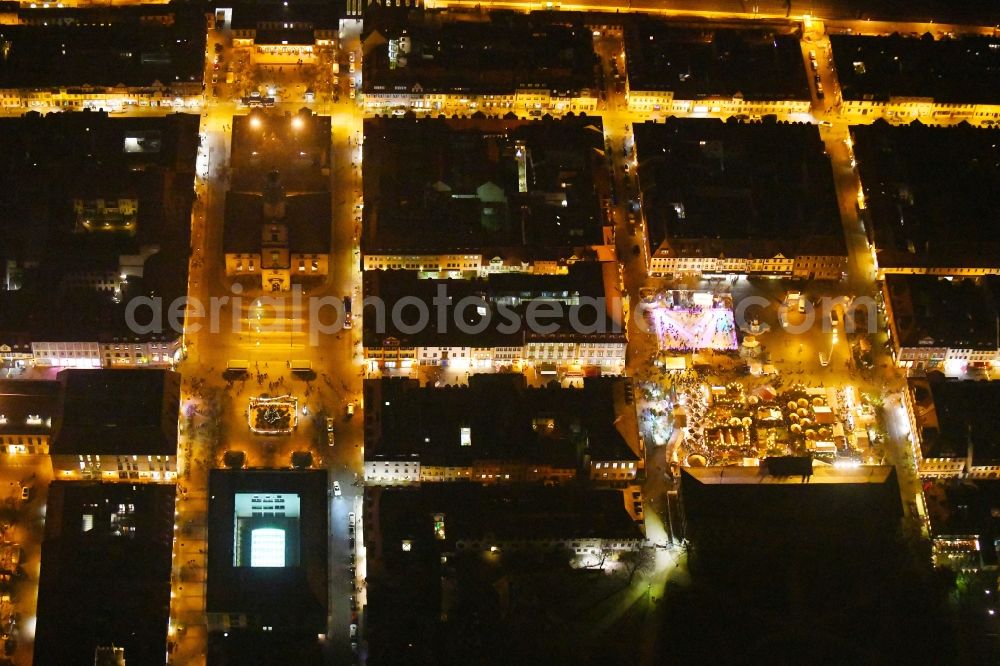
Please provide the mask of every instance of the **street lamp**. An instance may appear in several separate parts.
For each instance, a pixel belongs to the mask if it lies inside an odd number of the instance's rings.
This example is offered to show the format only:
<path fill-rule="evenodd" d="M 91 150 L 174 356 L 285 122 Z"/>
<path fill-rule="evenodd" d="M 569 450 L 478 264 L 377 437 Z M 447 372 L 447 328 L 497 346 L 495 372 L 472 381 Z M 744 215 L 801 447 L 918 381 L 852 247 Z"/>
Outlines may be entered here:
<path fill-rule="evenodd" d="M 302 129 L 304 126 L 304 119 L 300 116 L 294 116 L 291 121 L 291 125 L 293 129 L 297 131 Z"/>
<path fill-rule="evenodd" d="M 256 115 L 251 115 L 249 122 L 252 129 L 259 129 L 262 124 L 260 117 Z"/>

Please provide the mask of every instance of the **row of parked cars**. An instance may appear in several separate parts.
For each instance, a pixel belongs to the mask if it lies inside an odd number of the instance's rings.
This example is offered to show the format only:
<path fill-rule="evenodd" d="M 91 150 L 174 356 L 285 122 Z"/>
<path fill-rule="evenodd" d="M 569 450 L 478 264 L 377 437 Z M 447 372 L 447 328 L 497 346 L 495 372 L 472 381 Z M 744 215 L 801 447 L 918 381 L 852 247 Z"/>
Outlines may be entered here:
<path fill-rule="evenodd" d="M 348 534 L 350 551 L 349 560 L 349 570 L 352 589 L 350 594 L 351 622 L 349 629 L 351 645 L 352 650 L 356 651 L 358 647 L 358 605 L 354 587 L 356 578 L 356 557 L 355 548 L 356 544 L 355 537 L 356 515 L 353 511 L 348 514 Z"/>

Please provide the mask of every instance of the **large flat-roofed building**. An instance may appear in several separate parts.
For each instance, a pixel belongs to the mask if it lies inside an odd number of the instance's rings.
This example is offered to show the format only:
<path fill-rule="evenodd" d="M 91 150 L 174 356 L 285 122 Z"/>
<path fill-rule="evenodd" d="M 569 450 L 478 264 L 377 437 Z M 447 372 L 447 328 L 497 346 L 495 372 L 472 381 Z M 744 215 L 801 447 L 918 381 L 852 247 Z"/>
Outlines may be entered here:
<path fill-rule="evenodd" d="M 852 145 L 862 186 L 859 198 L 863 211 L 870 248 L 874 253 L 879 278 L 892 273 L 924 273 L 942 275 L 980 275 L 1000 272 L 1000 230 L 992 223 L 1000 214 L 1000 165 L 996 156 L 1000 130 L 975 128 L 965 124 L 950 127 L 930 126 L 917 122 L 902 126 L 893 126 L 883 120 L 871 124 L 850 126 Z"/>
<path fill-rule="evenodd" d="M 852 468 L 813 466 L 808 459 L 787 461 L 764 459 L 762 466 L 684 467 L 681 472 L 680 498 L 682 502 L 685 536 L 691 540 L 713 539 L 712 531 L 724 525 L 769 525 L 788 534 L 811 523 L 819 530 L 826 521 L 841 521 L 853 515 L 852 524 L 864 520 L 872 530 L 879 526 L 897 528 L 903 515 L 896 471 L 893 466 L 863 466 Z"/>
<path fill-rule="evenodd" d="M 43 380 L 3 379 L 0 382 L 0 450 L 9 455 L 30 454 L 48 454 L 51 437 L 53 417 L 57 414 L 59 402 L 59 382 Z"/>
<path fill-rule="evenodd" d="M 931 377 L 910 379 L 905 394 L 907 413 L 910 422 L 913 451 L 918 464 L 918 473 L 924 477 L 969 477 L 987 479 L 1000 478 L 1000 447 L 996 435 L 1000 426 L 1000 386 L 994 382 L 952 381 Z"/>
<path fill-rule="evenodd" d="M 892 660 L 903 642 L 923 640 L 935 645 L 944 613 L 929 580 L 933 574 L 928 560 L 915 553 L 904 520 L 900 483 L 894 466 L 860 466 L 851 468 L 780 462 L 765 458 L 761 467 L 683 467 L 680 473 L 680 517 L 672 523 L 685 525 L 685 550 L 690 565 L 692 593 L 679 598 L 667 593 L 661 602 L 673 634 L 667 651 L 683 663 L 705 659 L 722 662 L 782 660 L 795 662 L 805 649 L 824 662 Z M 894 633 L 851 642 L 842 637 L 865 633 L 875 616 Z M 715 641 L 686 634 L 698 626 L 713 626 Z M 937 661 L 949 661 L 945 651 L 933 652 Z M 927 596 L 912 593 L 916 589 L 927 590 Z M 800 617 L 790 628 L 789 616 Z M 914 625 L 919 625 L 919 637 L 914 637 Z M 921 660 L 915 653 L 909 661 Z"/>
<path fill-rule="evenodd" d="M 162 664 L 167 657 L 175 493 L 175 486 L 164 484 L 108 484 L 96 482 L 66 482 L 55 480 L 49 485 L 42 547 L 34 653 L 34 664 L 94 664 L 97 651 L 117 647 L 128 664 Z"/>
<path fill-rule="evenodd" d="M 61 405 L 53 424 L 52 443 L 50 449 L 53 471 L 57 479 L 88 479 L 131 482 L 144 481 L 162 482 L 176 480 L 180 383 L 180 374 L 171 371 L 147 369 L 121 370 L 84 370 L 70 369 L 59 372 Z"/>
<path fill-rule="evenodd" d="M 256 658 L 267 664 L 282 662 L 279 650 L 292 646 L 283 654 L 294 663 L 320 663 L 318 636 L 328 632 L 328 557 L 329 525 L 326 470 L 211 470 L 209 474 L 208 552 L 206 609 L 211 651 L 228 654 L 230 661 L 221 660 L 217 663 L 248 663 Z"/>
<path fill-rule="evenodd" d="M 223 242 L 227 277 L 248 277 L 268 291 L 278 292 L 290 290 L 292 281 L 320 280 L 329 273 L 331 233 L 330 156 L 331 117 L 302 112 L 292 115 L 256 111 L 233 119 L 232 187 L 226 198 L 225 230 Z"/>
<path fill-rule="evenodd" d="M 973 122 L 1000 123 L 1000 38 L 977 35 L 962 35 L 935 39 L 929 33 L 920 37 L 895 34 L 887 36 L 832 34 L 830 40 L 842 97 L 840 112 L 862 118 L 884 117 L 900 122 L 919 118 L 926 121 L 966 119 Z"/>
<path fill-rule="evenodd" d="M 206 25 L 204 13 L 197 7 L 149 6 L 145 7 L 121 7 L 112 12 L 102 8 L 26 8 L 8 16 L 9 22 L 0 22 L 0 42 L 4 45 L 0 68 L 0 109 L 66 110 L 98 109 L 115 110 L 136 106 L 159 107 L 197 107 L 202 103 Z"/>
<path fill-rule="evenodd" d="M 563 274 L 491 274 L 486 280 L 420 279 L 417 271 L 365 271 L 363 276 L 364 308 L 362 344 L 369 371 L 412 372 L 420 365 L 436 365 L 459 371 L 521 370 L 532 365 L 541 375 L 600 373 L 620 374 L 624 368 L 627 339 L 625 325 L 628 314 L 627 300 L 621 294 L 617 263 L 605 262 L 576 262 Z M 421 307 L 431 316 L 421 325 L 417 307 Z"/>
<path fill-rule="evenodd" d="M 171 365 L 180 357 L 184 318 L 169 317 L 170 304 L 187 293 L 193 183 L 198 141 L 198 115 L 174 114 L 158 118 L 111 118 L 95 111 L 0 119 L 0 167 L 5 175 L 0 198 L 0 343 L 3 357 L 13 363 L 77 367 Z M 134 327 L 126 316 L 131 299 L 150 299 L 134 311 Z"/>
<path fill-rule="evenodd" d="M 512 13 L 446 12 L 417 10 L 410 13 L 406 20 L 365 20 L 366 34 L 362 41 L 364 106 L 371 111 L 402 107 L 425 111 L 505 112 L 526 113 L 530 111 L 559 113 L 595 111 L 597 104 L 596 58 L 591 28 L 558 16 Z"/>
<path fill-rule="evenodd" d="M 580 259 L 613 257 L 611 235 L 598 195 L 606 189 L 603 128 L 600 118 L 576 117 L 559 120 L 528 121 L 499 119 L 368 119 L 364 125 L 364 220 L 361 250 L 364 269 L 409 269 L 452 277 L 506 271 L 546 273 L 565 272 L 567 264 Z"/>
<path fill-rule="evenodd" d="M 365 482 L 380 485 L 459 481 L 488 484 L 530 481 L 561 482 L 580 479 L 625 485 L 636 480 L 644 466 L 644 450 L 639 433 L 631 380 L 620 377 L 585 377 L 582 388 L 529 387 L 523 374 L 472 374 L 467 386 L 421 387 L 416 379 L 386 378 L 365 381 Z"/>
<path fill-rule="evenodd" d="M 696 274 L 763 275 L 808 279 L 840 280 L 846 271 L 847 253 L 830 162 L 815 124 L 744 123 L 707 119 L 668 119 L 663 123 L 640 123 L 633 125 L 640 196 L 647 232 L 649 272 L 655 276 Z"/>
<path fill-rule="evenodd" d="M 656 112 L 664 115 L 697 113 L 768 114 L 809 113 L 811 102 L 805 67 L 798 36 L 789 24 L 747 27 L 669 22 L 645 16 L 625 23 L 624 36 L 628 109 L 639 112 Z"/>
<path fill-rule="evenodd" d="M 973 368 L 991 368 L 1000 358 L 1000 335 L 996 297 L 998 285 L 996 278 L 947 278 L 929 275 L 903 275 L 889 274 L 882 283 L 886 314 L 894 359 L 898 367 L 940 371 L 950 375 L 962 374 Z"/>

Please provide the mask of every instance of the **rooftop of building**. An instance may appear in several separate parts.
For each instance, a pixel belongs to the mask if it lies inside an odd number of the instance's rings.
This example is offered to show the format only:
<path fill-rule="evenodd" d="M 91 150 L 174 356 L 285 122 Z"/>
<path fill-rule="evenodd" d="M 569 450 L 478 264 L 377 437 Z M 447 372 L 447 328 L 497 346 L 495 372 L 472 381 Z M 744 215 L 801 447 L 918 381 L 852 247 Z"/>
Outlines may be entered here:
<path fill-rule="evenodd" d="M 790 529 L 810 523 L 820 525 L 827 521 L 842 521 L 845 516 L 864 515 L 873 523 L 897 526 L 902 514 L 899 488 L 895 470 L 892 466 L 865 466 L 850 468 L 815 466 L 809 475 L 784 476 L 768 473 L 766 467 L 725 466 L 700 468 L 684 467 L 681 472 L 681 497 L 689 531 L 711 530 L 731 521 L 774 526 Z"/>
<path fill-rule="evenodd" d="M 996 566 L 1000 555 L 1000 480 L 971 479 L 949 480 L 937 481 L 930 489 L 924 489 L 932 531 L 935 537 L 953 537 L 978 536 L 984 565 Z"/>
<path fill-rule="evenodd" d="M 901 347 L 941 347 L 987 351 L 1000 349 L 997 303 L 995 293 L 996 281 L 983 278 L 946 278 L 929 275 L 908 275 L 890 274 L 885 277 L 885 289 L 888 294 L 888 306 L 892 311 L 893 342 Z"/>
<path fill-rule="evenodd" d="M 175 496 L 175 485 L 56 481 L 49 485 L 42 549 L 34 655 L 35 663 L 91 664 L 98 646 L 113 645 L 124 648 L 128 663 L 160 663 L 167 652 L 167 638 Z"/>
<path fill-rule="evenodd" d="M 832 34 L 830 40 L 843 99 L 847 101 L 887 101 L 891 98 L 933 98 L 938 104 L 1000 104 L 1000 39 L 976 35 L 966 35 L 936 39 L 928 33 L 919 37 L 894 34 L 887 36 L 872 36 Z"/>
<path fill-rule="evenodd" d="M 850 126 L 854 152 L 866 200 L 870 239 L 875 242 L 879 266 L 922 267 L 1000 266 L 1000 227 L 982 221 L 1000 218 L 1000 129 L 977 128 L 964 123 L 953 126 L 929 126 L 916 122 L 897 127 L 879 119 L 870 125 Z"/>
<path fill-rule="evenodd" d="M 98 369 L 88 370 L 66 369 L 57 374 L 61 386 L 61 409 L 55 421 L 54 434 L 50 450 L 53 455 L 105 454 L 112 455 L 149 455 L 174 456 L 177 452 L 177 425 L 180 395 L 180 374 L 171 371 L 150 369 Z"/>
<path fill-rule="evenodd" d="M 212 469 L 209 477 L 208 556 L 207 613 L 245 614 L 280 633 L 301 632 L 314 635 L 326 633 L 328 600 L 328 542 L 329 526 L 326 470 L 238 470 Z M 256 541 L 254 533 L 261 530 L 269 534 L 280 530 L 283 553 L 277 562 L 265 543 Z"/>
<path fill-rule="evenodd" d="M 1000 445 L 997 441 L 996 434 L 1000 428 L 1000 386 L 993 382 L 957 381 L 936 380 L 911 385 L 917 410 L 917 424 L 920 429 L 921 449 L 924 457 L 945 458 L 968 458 L 970 445 L 973 466 L 990 466 L 1000 464 Z"/>
<path fill-rule="evenodd" d="M 331 138 L 331 117 L 312 114 L 304 110 L 295 114 L 256 110 L 248 114 L 233 117 L 233 133 L 231 163 L 231 191 L 263 192 L 269 172 L 277 170 L 281 175 L 282 183 L 288 193 L 330 191 Z"/>
<path fill-rule="evenodd" d="M 508 280 L 493 275 L 488 279 L 420 279 L 418 271 L 365 271 L 362 277 L 364 298 L 363 342 L 368 348 L 390 344 L 403 346 L 487 348 L 504 347 L 522 347 L 526 341 L 555 341 L 564 337 L 583 342 L 625 342 L 622 306 L 616 286 L 606 285 L 603 274 L 607 264 L 595 262 L 575 262 L 565 276 L 537 276 Z M 412 304 L 414 298 L 422 301 L 431 315 L 426 324 L 418 327 L 419 316 Z M 543 307 L 531 304 L 535 300 L 551 302 Z M 516 286 L 523 289 L 515 294 L 509 290 Z M 561 290 L 547 290 L 561 284 Z M 436 315 L 444 312 L 444 322 Z"/>
<path fill-rule="evenodd" d="M 206 26 L 204 14 L 196 7 L 147 6 L 117 13 L 95 10 L 45 8 L 21 12 L 19 25 L 0 25 L 0 42 L 4 43 L 4 57 L 0 62 L 0 88 L 107 87 L 122 85 L 134 88 L 169 87 L 178 83 L 201 85 L 203 79 Z"/>
<path fill-rule="evenodd" d="M 529 387 L 523 374 L 477 374 L 470 376 L 468 386 L 421 387 L 417 380 L 396 377 L 365 381 L 366 427 L 365 460 L 418 460 L 422 465 L 461 466 L 485 460 L 536 462 L 562 468 L 583 468 L 585 457 L 595 460 L 638 460 L 640 455 L 636 409 L 631 396 L 630 380 L 620 377 L 585 377 L 583 388 Z"/>
<path fill-rule="evenodd" d="M 52 429 L 52 423 L 58 409 L 60 383 L 50 380 L 0 379 L 0 435 L 38 435 L 49 434 Z"/>
<path fill-rule="evenodd" d="M 644 16 L 641 20 L 627 21 L 624 35 L 626 71 L 630 91 L 673 91 L 675 99 L 690 100 L 741 97 L 746 100 L 808 100 L 810 96 L 806 73 L 798 36 L 790 24 L 763 27 L 720 27 L 716 24 L 677 24 Z"/>
<path fill-rule="evenodd" d="M 651 246 L 654 252 L 664 244 L 676 256 L 770 257 L 779 254 L 789 258 L 798 255 L 847 255 L 830 162 L 816 125 L 801 123 L 744 123 L 714 119 L 682 119 L 670 117 L 663 123 L 638 123 L 633 125 L 638 166 L 637 175 Z"/>
<path fill-rule="evenodd" d="M 509 259 L 556 251 L 571 255 L 574 249 L 591 247 L 603 243 L 603 219 L 594 177 L 604 168 L 603 126 L 600 118 L 574 117 L 555 120 L 532 121 L 499 119 L 435 119 L 381 118 L 365 120 L 364 192 L 365 196 L 363 248 L 364 253 L 409 252 L 477 252 Z"/>
<path fill-rule="evenodd" d="M 19 118 L 0 118 L 0 169 L 5 175 L 0 197 L 0 264 L 5 267 L 6 290 L 0 290 L 0 344 L 14 338 L 49 341 L 135 337 L 125 324 L 124 310 L 131 295 L 159 296 L 167 303 L 186 294 L 193 182 L 198 140 L 198 115 L 174 114 L 158 118 L 112 118 L 98 111 L 41 115 L 32 112 Z M 121 271 L 129 276 L 117 303 L 107 282 L 116 280 Z"/>
<path fill-rule="evenodd" d="M 242 30 L 253 29 L 257 30 L 257 43 L 260 43 L 260 30 L 284 30 L 287 23 L 290 30 L 337 30 L 345 8 L 345 3 L 314 2 L 274 2 L 239 2 L 234 4 L 231 23 L 228 27 L 234 30 Z M 310 44 L 313 37 L 310 33 Z"/>
<path fill-rule="evenodd" d="M 366 93 L 403 91 L 513 95 L 518 89 L 535 88 L 564 96 L 575 96 L 584 91 L 589 95 L 596 95 L 595 55 L 591 28 L 583 25 L 573 25 L 548 16 L 499 11 L 486 13 L 421 11 L 411 13 L 405 22 L 390 21 L 366 26 L 363 88 Z"/>
<path fill-rule="evenodd" d="M 625 492 L 613 489 L 588 489 L 569 486 L 544 486 L 539 484 L 496 485 L 490 486 L 464 482 L 424 484 L 418 488 L 366 488 L 366 500 L 371 499 L 372 510 L 377 516 L 377 529 L 366 530 L 366 538 L 381 538 L 382 552 L 394 558 L 407 557 L 400 544 L 407 539 L 413 545 L 409 552 L 446 551 L 454 549 L 456 542 L 481 542 L 484 547 L 491 542 L 521 542 L 599 538 L 615 540 L 643 539 L 642 531 L 626 508 Z M 436 521 L 434 516 L 443 516 L 443 521 Z"/>
<path fill-rule="evenodd" d="M 329 192 L 311 192 L 292 194 L 284 198 L 284 216 L 280 218 L 267 218 L 263 209 L 265 197 L 262 193 L 226 192 L 225 219 L 223 247 L 226 253 L 261 253 L 261 231 L 270 223 L 287 226 L 289 251 L 293 253 L 306 253 L 325 254 L 330 252 L 331 216 L 331 198 Z"/>

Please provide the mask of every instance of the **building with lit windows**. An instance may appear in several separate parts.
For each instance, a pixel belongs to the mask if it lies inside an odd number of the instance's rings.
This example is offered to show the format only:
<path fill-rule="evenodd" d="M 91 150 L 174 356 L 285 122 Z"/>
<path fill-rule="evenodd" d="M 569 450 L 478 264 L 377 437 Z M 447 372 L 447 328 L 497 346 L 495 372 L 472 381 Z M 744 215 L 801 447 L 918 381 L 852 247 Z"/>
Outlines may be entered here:
<path fill-rule="evenodd" d="M 1000 480 L 981 478 L 970 479 L 941 479 L 931 483 L 925 483 L 923 496 L 927 504 L 930 520 L 935 564 L 959 572 L 989 570 L 997 570 L 1000 559 Z"/>
<path fill-rule="evenodd" d="M 0 197 L 0 355 L 8 364 L 67 367 L 170 366 L 181 356 L 183 320 L 173 321 L 169 315 L 171 303 L 187 294 L 191 207 L 194 199 L 193 182 L 198 140 L 198 115 L 175 114 L 163 117 L 115 118 L 99 112 L 84 112 L 0 118 L 0 166 L 7 175 Z M 126 311 L 133 298 L 142 298 L 146 304 L 135 310 L 135 326 L 130 326 Z"/>
<path fill-rule="evenodd" d="M 233 119 L 233 174 L 231 190 L 227 193 L 223 244 L 227 278 L 246 278 L 270 292 L 289 291 L 293 282 L 322 280 L 329 273 L 331 221 L 331 202 L 329 190 L 330 148 L 330 117 L 299 113 L 291 116 L 256 111 Z"/>
<path fill-rule="evenodd" d="M 1000 337 L 997 303 L 1000 285 L 996 276 L 951 278 L 931 275 L 910 275 L 888 274 L 882 283 L 883 298 L 893 358 L 898 367 L 922 370 L 936 370 L 947 375 L 958 375 L 971 371 L 992 369 L 1000 359 Z"/>
<path fill-rule="evenodd" d="M 38 380 L 0 379 L 0 450 L 9 455 L 27 455 L 48 454 L 52 430 L 52 423 L 58 409 L 59 399 L 59 383 L 54 381 Z"/>
<path fill-rule="evenodd" d="M 903 123 L 918 119 L 924 122 L 952 122 L 961 120 L 990 125 L 1000 124 L 1000 38 L 978 35 L 952 35 L 935 38 L 929 32 L 917 38 L 896 33 L 889 36 L 830 34 L 830 43 L 841 91 L 840 113 L 861 120 L 888 119 L 895 123 Z"/>
<path fill-rule="evenodd" d="M 641 479 L 644 466 L 644 447 L 639 432 L 631 380 L 621 377 L 586 377 L 581 388 L 529 387 L 523 374 L 500 373 L 471 375 L 467 386 L 421 387 L 416 379 L 386 378 L 365 381 L 365 482 L 374 485 L 388 485 L 467 481 L 484 484 L 527 482 L 564 483 L 580 478 L 622 487 Z"/>
<path fill-rule="evenodd" d="M 406 269 L 443 277 L 465 277 L 497 272 L 559 273 L 575 261 L 596 259 L 610 262 L 614 257 L 612 226 L 599 202 L 608 191 L 602 122 L 598 117 L 575 118 L 535 121 L 492 118 L 450 119 L 377 118 L 365 120 L 363 179 L 365 204 L 361 248 L 363 270 Z"/>
<path fill-rule="evenodd" d="M 746 114 L 810 113 L 811 98 L 798 37 L 788 23 L 749 28 L 715 27 L 708 24 L 669 22 L 647 16 L 624 23 L 626 91 L 629 110 L 663 115 L 701 113 Z"/>
<path fill-rule="evenodd" d="M 409 373 L 419 366 L 434 365 L 458 371 L 478 371 L 521 370 L 532 366 L 540 375 L 617 374 L 623 372 L 627 340 L 625 326 L 629 311 L 627 298 L 622 295 L 617 263 L 581 262 L 571 265 L 565 274 L 551 275 L 504 273 L 473 280 L 421 279 L 416 271 L 366 271 L 363 276 L 364 306 L 362 343 L 368 370 Z M 418 325 L 415 298 L 430 315 L 425 325 Z"/>
<path fill-rule="evenodd" d="M 172 546 L 175 535 L 174 526 L 175 486 L 171 484 L 126 484 L 91 482 L 64 482 L 57 479 L 49 484 L 41 558 L 34 650 L 34 664 L 94 664 L 98 653 L 113 649 L 129 664 L 161 664 L 168 652 L 168 613 L 171 595 Z"/>
<path fill-rule="evenodd" d="M 146 482 L 170 482 L 177 478 L 177 423 L 179 415 L 180 375 L 172 371 L 147 369 L 121 370 L 83 370 L 70 369 L 59 372 L 60 394 L 59 410 L 53 422 L 53 432 L 50 450 L 53 472 L 56 479 L 90 479 L 103 481 Z"/>
<path fill-rule="evenodd" d="M 647 269 L 652 276 L 713 275 L 745 275 L 816 280 L 840 280 L 846 275 L 847 253 L 830 162 L 816 125 L 803 123 L 745 123 L 712 119 L 685 119 L 670 117 L 663 123 L 638 123 L 633 125 L 640 204 L 645 221 Z"/>
<path fill-rule="evenodd" d="M 280 663 L 292 655 L 292 663 L 322 663 L 320 637 L 327 635 L 329 598 L 328 565 L 329 520 L 327 470 L 240 470 L 212 469 L 209 474 L 208 549 L 206 607 L 210 652 L 228 657 L 228 663 Z"/>
<path fill-rule="evenodd" d="M 385 21 L 379 12 L 365 18 L 365 34 L 362 41 L 363 61 L 363 90 L 365 108 L 375 112 L 406 108 L 424 112 L 459 111 L 493 113 L 542 113 L 593 112 L 597 109 L 598 90 L 594 66 L 596 61 L 591 28 L 565 15 L 426 11 L 417 9 L 409 13 L 403 22 L 395 14 Z"/>
<path fill-rule="evenodd" d="M 883 119 L 869 124 L 850 126 L 850 141 L 861 184 L 858 200 L 878 278 L 893 274 L 925 274 L 943 276 L 979 276 L 1000 273 L 1000 234 L 995 224 L 983 223 L 1000 215 L 1000 163 L 995 159 L 1000 130 L 974 127 L 964 123 L 953 126 L 931 126 L 915 121 L 907 125 L 891 125 Z"/>
<path fill-rule="evenodd" d="M 320 52 L 324 50 L 331 52 L 337 44 L 341 5 L 324 3 L 295 2 L 291 3 L 237 3 L 232 9 L 230 22 L 223 26 L 232 30 L 234 48 L 247 48 L 250 54 L 250 60 L 255 64 L 280 66 L 285 65 L 314 64 L 318 62 Z"/>
<path fill-rule="evenodd" d="M 0 61 L 0 110 L 94 110 L 117 111 L 140 107 L 200 108 L 203 90 L 206 19 L 199 7 L 140 6 L 118 7 L 113 13 L 101 8 L 66 8 L 51 6 L 34 8 L 33 4 L 4 15 L 0 23 L 0 42 L 3 46 L 3 57 Z"/>
<path fill-rule="evenodd" d="M 905 404 L 912 434 L 912 445 L 919 475 L 926 478 L 941 477 L 983 479 L 994 479 L 1000 477 L 1000 449 L 995 436 L 1000 410 L 1000 387 L 994 382 L 952 381 L 931 377 L 909 379 L 905 395 Z"/>

